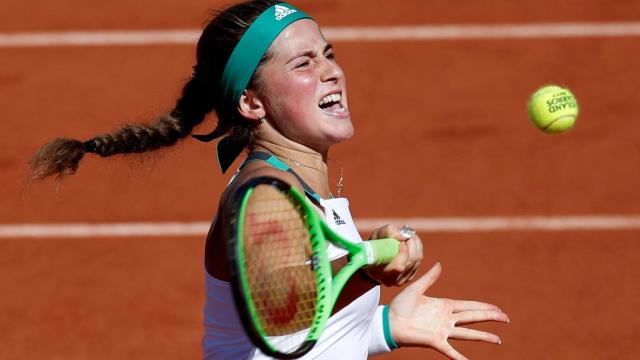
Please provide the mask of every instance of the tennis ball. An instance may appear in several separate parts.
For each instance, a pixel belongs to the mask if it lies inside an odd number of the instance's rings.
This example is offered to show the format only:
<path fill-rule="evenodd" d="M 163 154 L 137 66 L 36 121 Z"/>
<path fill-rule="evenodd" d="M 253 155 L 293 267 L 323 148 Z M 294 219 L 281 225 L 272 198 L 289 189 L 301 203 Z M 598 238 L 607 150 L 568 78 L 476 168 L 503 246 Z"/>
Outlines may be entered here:
<path fill-rule="evenodd" d="M 579 112 L 579 109 L 577 101 L 573 94 L 567 89 L 556 85 L 548 85 L 540 88 L 533 93 L 528 104 L 528 110 L 530 118 L 536 127 L 547 133 L 560 133 L 571 129 L 574 124 Z"/>

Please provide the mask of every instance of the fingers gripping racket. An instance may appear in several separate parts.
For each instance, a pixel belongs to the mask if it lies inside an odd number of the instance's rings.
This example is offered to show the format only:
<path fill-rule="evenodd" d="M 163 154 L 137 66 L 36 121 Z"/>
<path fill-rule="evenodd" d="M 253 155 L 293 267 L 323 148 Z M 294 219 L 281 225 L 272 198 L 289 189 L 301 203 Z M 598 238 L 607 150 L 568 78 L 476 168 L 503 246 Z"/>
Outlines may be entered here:
<path fill-rule="evenodd" d="M 399 251 L 399 241 L 390 238 L 368 241 L 356 244 L 349 242 L 331 230 L 321 219 L 316 210 L 297 189 L 278 179 L 267 177 L 260 177 L 248 181 L 236 192 L 228 210 L 228 256 L 231 274 L 231 284 L 237 309 L 244 327 L 251 340 L 263 353 L 277 358 L 294 359 L 306 354 L 315 344 L 322 333 L 340 292 L 348 280 L 359 268 L 368 265 L 389 263 Z M 334 277 L 327 254 L 327 241 L 348 250 L 348 263 Z"/>

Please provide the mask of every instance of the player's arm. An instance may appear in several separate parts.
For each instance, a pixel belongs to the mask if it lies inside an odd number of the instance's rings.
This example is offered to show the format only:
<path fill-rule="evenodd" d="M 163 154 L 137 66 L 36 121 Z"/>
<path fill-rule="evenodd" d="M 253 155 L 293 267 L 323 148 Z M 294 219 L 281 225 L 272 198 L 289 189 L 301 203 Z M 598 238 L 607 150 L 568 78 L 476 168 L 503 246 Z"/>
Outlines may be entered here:
<path fill-rule="evenodd" d="M 214 277 L 220 280 L 226 281 L 230 281 L 230 275 L 228 265 L 226 244 L 227 242 L 225 237 L 228 220 L 226 212 L 229 208 L 228 203 L 240 186 L 254 178 L 262 176 L 269 176 L 283 181 L 303 192 L 302 186 L 293 174 L 276 169 L 262 162 L 256 162 L 247 165 L 235 178 L 227 187 L 221 196 L 220 203 L 214 225 L 207 237 L 205 249 L 205 262 L 206 270 Z"/>

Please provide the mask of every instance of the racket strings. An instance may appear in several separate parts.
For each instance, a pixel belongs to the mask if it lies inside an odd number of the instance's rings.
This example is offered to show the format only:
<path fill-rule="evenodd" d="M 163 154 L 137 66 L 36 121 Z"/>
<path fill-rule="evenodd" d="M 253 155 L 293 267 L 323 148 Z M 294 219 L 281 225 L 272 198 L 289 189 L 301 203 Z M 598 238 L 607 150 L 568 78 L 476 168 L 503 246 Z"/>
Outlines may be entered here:
<path fill-rule="evenodd" d="M 305 330 L 310 327 L 316 311 L 316 277 L 312 264 L 309 234 L 302 211 L 292 204 L 287 195 L 272 186 L 263 185 L 255 188 L 247 204 L 244 247 L 248 283 L 255 312 L 267 336 L 278 336 L 299 333 L 295 340 L 291 339 L 290 343 L 279 341 L 277 347 L 283 347 L 282 351 L 293 350 L 305 339 Z"/>

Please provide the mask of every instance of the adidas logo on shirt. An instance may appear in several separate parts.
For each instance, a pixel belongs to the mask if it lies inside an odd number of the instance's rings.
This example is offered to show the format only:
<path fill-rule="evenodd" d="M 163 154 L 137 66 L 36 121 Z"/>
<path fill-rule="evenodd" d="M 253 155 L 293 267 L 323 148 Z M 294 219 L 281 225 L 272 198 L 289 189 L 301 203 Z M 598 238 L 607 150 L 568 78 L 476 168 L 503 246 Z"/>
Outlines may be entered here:
<path fill-rule="evenodd" d="M 282 20 L 282 19 L 291 14 L 297 12 L 296 10 L 287 8 L 286 6 L 279 5 L 275 5 L 275 19 L 278 21 Z"/>
<path fill-rule="evenodd" d="M 342 225 L 346 224 L 346 222 L 340 218 L 338 214 L 334 211 L 336 210 L 332 210 L 335 223 L 337 224 L 335 225 Z"/>

